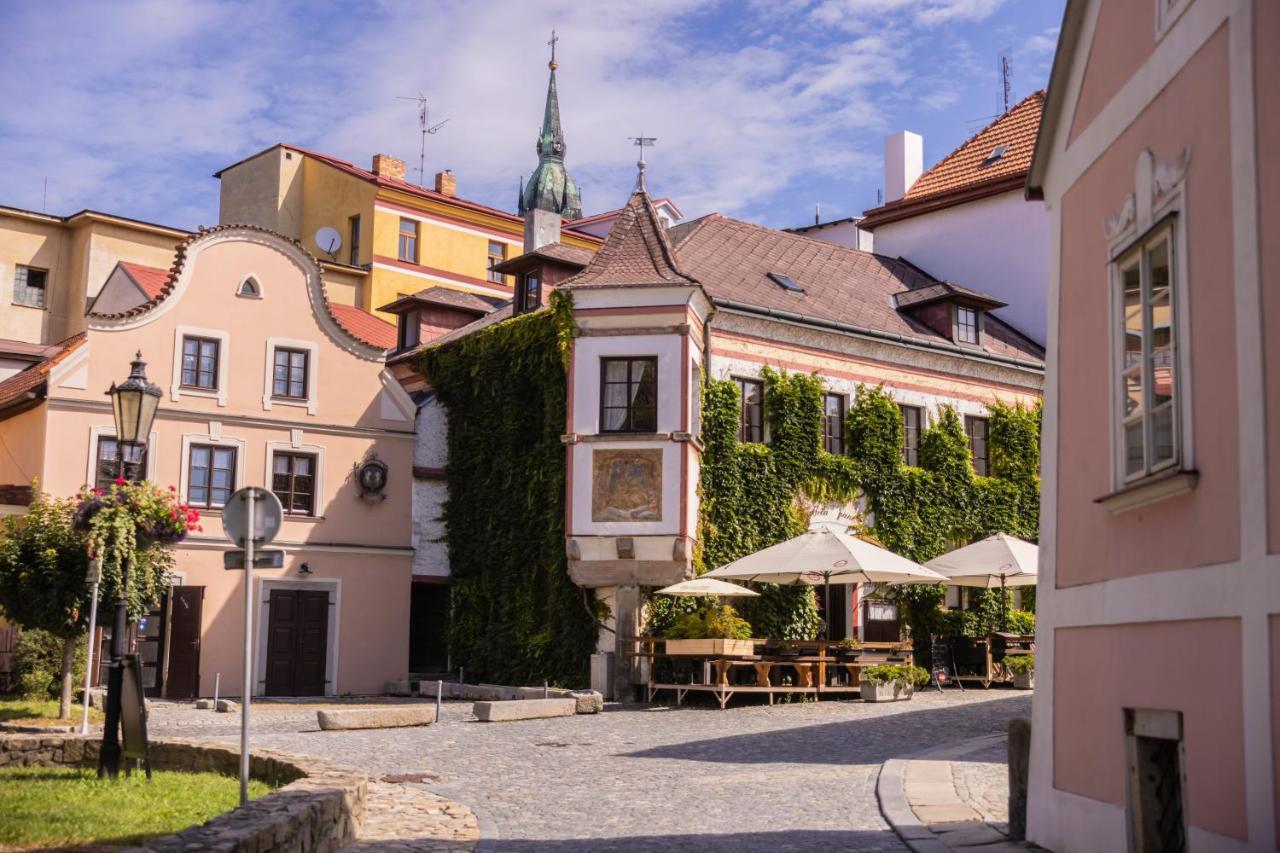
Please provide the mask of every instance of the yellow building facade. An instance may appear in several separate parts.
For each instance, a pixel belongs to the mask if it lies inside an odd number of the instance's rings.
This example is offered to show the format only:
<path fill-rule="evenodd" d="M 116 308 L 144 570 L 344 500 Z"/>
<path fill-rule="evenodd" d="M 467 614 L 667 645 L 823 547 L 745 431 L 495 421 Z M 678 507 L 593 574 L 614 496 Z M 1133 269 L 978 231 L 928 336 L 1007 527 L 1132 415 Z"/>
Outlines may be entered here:
<path fill-rule="evenodd" d="M 376 154 L 368 170 L 330 156 L 281 143 L 221 170 L 220 222 L 263 226 L 298 240 L 332 269 L 325 277 L 335 284 L 338 266 L 351 293 L 331 293 L 331 297 L 375 312 L 398 298 L 434 286 L 443 286 L 499 300 L 513 297 L 513 277 L 490 272 L 491 265 L 523 252 L 524 222 L 517 215 L 457 197 L 455 176 L 448 171 L 437 174 L 431 189 L 406 182 L 403 160 Z M 566 228 L 560 240 L 567 245 L 595 251 L 601 244 L 600 237 Z M 394 315 L 380 315 L 394 322 Z"/>

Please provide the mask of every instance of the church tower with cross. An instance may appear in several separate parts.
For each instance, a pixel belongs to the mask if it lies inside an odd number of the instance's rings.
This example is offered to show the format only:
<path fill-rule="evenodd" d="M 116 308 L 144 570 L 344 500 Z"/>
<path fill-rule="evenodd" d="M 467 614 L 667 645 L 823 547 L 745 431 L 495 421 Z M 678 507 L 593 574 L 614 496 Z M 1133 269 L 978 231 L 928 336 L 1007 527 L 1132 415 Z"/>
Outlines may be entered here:
<path fill-rule="evenodd" d="M 536 146 L 539 157 L 539 164 L 522 190 L 519 199 L 519 213 L 524 216 L 535 209 L 556 214 L 566 220 L 580 219 L 582 215 L 580 194 L 577 186 L 569 175 L 564 163 L 565 143 L 561 123 L 557 90 L 555 48 L 559 39 L 553 30 L 549 43 L 551 48 L 550 73 L 542 126 Z"/>

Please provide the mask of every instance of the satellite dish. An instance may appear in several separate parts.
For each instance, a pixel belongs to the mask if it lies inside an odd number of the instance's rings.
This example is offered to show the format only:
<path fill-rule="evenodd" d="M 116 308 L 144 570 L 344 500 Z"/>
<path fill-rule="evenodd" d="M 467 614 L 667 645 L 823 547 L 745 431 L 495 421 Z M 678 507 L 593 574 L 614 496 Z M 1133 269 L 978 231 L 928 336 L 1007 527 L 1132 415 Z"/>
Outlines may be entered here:
<path fill-rule="evenodd" d="M 315 243 L 321 250 L 332 256 L 341 248 L 342 242 L 342 237 L 336 229 L 326 226 L 318 229 L 315 235 Z"/>

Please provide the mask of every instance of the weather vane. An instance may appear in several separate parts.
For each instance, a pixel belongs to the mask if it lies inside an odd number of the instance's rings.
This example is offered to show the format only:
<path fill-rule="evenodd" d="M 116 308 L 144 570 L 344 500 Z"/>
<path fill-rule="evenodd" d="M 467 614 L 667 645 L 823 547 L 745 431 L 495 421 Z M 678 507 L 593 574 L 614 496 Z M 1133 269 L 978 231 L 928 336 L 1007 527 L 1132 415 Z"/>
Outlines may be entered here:
<path fill-rule="evenodd" d="M 554 27 L 551 32 L 551 37 L 547 43 L 551 48 L 551 57 L 549 63 L 549 68 L 554 71 L 558 66 L 555 57 L 556 44 L 559 40 Z"/>
<path fill-rule="evenodd" d="M 648 137 L 643 135 L 635 137 L 628 137 L 634 144 L 640 148 L 640 156 L 637 163 L 638 173 L 636 189 L 647 192 L 647 188 L 645 180 L 645 171 L 646 163 L 644 157 L 644 148 L 647 146 L 652 147 L 658 141 L 656 137 Z"/>

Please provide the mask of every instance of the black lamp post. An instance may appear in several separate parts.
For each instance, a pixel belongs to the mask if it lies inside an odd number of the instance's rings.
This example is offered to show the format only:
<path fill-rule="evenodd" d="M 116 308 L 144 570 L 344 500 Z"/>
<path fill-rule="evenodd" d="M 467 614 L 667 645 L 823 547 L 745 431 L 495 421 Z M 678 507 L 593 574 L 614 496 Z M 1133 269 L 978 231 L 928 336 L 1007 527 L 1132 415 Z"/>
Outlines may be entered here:
<path fill-rule="evenodd" d="M 146 379 L 144 362 L 139 351 L 131 365 L 130 375 L 120 384 L 113 383 L 107 393 L 111 398 L 116 431 L 119 477 L 125 478 L 128 451 L 136 451 L 139 459 L 143 456 L 162 394 L 161 389 Z M 114 778 L 118 775 L 121 755 L 120 734 L 124 667 L 126 654 L 128 562 L 121 565 L 121 578 L 114 616 L 111 647 L 112 661 L 109 672 L 104 733 L 99 762 L 99 775 Z"/>

